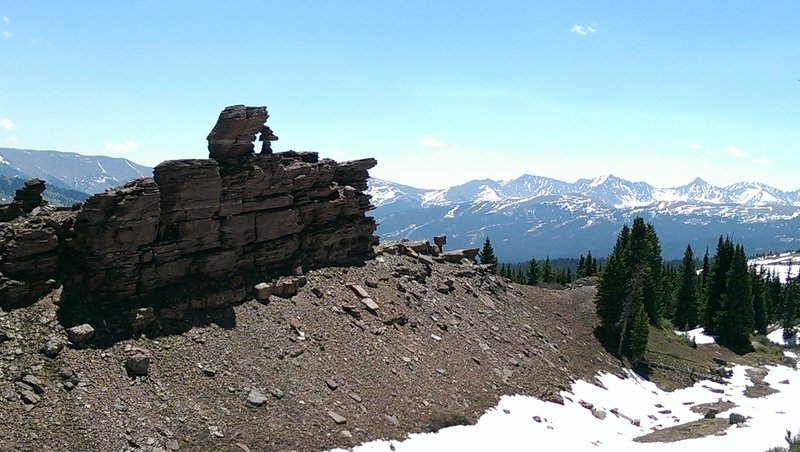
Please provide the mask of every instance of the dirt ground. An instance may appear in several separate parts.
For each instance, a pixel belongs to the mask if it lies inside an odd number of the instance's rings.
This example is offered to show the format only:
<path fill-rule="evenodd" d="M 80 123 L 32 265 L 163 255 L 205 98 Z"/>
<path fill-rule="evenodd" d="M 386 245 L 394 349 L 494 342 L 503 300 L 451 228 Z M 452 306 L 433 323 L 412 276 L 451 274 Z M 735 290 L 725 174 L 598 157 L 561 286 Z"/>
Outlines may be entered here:
<path fill-rule="evenodd" d="M 79 348 L 69 345 L 54 358 L 47 358 L 38 350 L 51 336 L 67 341 L 57 315 L 58 293 L 27 307 L 0 313 L 0 330 L 9 337 L 0 347 L 0 450 L 322 450 L 334 447 L 347 447 L 378 438 L 403 438 L 409 432 L 429 431 L 443 415 L 474 421 L 505 394 L 527 394 L 555 401 L 574 379 L 593 377 L 600 370 L 620 373 L 621 365 L 598 344 L 592 333 L 595 323 L 592 287 L 556 290 L 514 285 L 471 264 L 426 263 L 404 255 L 382 254 L 362 267 L 321 269 L 307 273 L 308 283 L 291 299 L 272 297 L 268 304 L 252 301 L 217 310 L 194 312 L 179 325 L 164 321 L 137 338 Z M 144 347 L 152 357 L 148 376 L 131 378 L 122 364 L 127 348 Z M 27 374 L 37 378 L 43 391 L 34 405 L 23 402 L 17 381 Z M 375 315 L 365 308 L 348 284 L 360 284 L 380 307 Z"/>

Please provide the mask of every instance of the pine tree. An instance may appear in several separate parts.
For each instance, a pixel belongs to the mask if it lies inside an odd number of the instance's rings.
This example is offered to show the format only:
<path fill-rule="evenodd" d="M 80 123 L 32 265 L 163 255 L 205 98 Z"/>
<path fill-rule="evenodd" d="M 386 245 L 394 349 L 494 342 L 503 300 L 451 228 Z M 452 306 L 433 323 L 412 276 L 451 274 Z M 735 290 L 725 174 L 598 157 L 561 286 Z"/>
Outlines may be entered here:
<path fill-rule="evenodd" d="M 735 349 L 743 350 L 750 346 L 749 337 L 754 328 L 754 318 L 752 292 L 744 249 L 741 245 L 736 245 L 731 261 L 726 281 L 727 285 L 722 300 L 718 331 L 721 342 Z"/>
<path fill-rule="evenodd" d="M 498 261 L 493 249 L 491 242 L 489 237 L 487 237 L 481 251 L 477 254 L 481 264 L 496 265 Z"/>
<path fill-rule="evenodd" d="M 725 240 L 720 236 L 717 247 L 716 255 L 710 265 L 709 274 L 706 283 L 707 287 L 706 302 L 703 325 L 707 332 L 715 333 L 718 332 L 723 299 L 728 284 L 727 280 L 734 252 L 734 246 L 730 239 L 726 236 Z"/>
<path fill-rule="evenodd" d="M 600 331 L 608 338 L 616 342 L 615 334 L 622 312 L 622 305 L 626 295 L 629 276 L 625 260 L 630 239 L 630 229 L 627 224 L 622 227 L 610 256 L 606 261 L 599 283 L 595 300 L 597 313 L 600 320 Z"/>
<path fill-rule="evenodd" d="M 521 266 L 520 266 L 515 273 L 513 279 L 513 281 L 519 284 L 524 284 L 526 280 L 526 277 L 523 270 Z"/>
<path fill-rule="evenodd" d="M 578 263 L 576 271 L 576 277 L 579 278 L 586 276 L 585 265 L 585 258 L 581 253 Z"/>
<path fill-rule="evenodd" d="M 528 264 L 526 272 L 526 284 L 534 286 L 538 284 L 539 280 L 539 267 L 538 263 L 534 257 L 532 257 Z"/>
<path fill-rule="evenodd" d="M 584 276 L 593 276 L 596 272 L 596 259 L 593 258 L 590 249 L 587 254 L 587 257 L 584 263 Z"/>
<path fill-rule="evenodd" d="M 542 282 L 547 283 L 551 283 L 555 281 L 556 276 L 553 271 L 551 262 L 548 255 L 542 266 L 541 276 Z"/>
<path fill-rule="evenodd" d="M 767 299 L 768 297 L 768 318 L 770 323 L 782 321 L 783 315 L 783 286 L 779 277 L 776 273 L 769 276 Z"/>
<path fill-rule="evenodd" d="M 788 278 L 782 294 L 782 308 L 781 325 L 784 330 L 784 337 L 788 337 L 794 333 L 800 317 L 800 281 L 796 278 Z"/>
<path fill-rule="evenodd" d="M 638 362 L 643 358 L 647 348 L 649 332 L 648 317 L 641 302 L 636 306 L 636 310 L 630 328 L 629 338 L 626 344 L 626 354 L 631 361 Z"/>
<path fill-rule="evenodd" d="M 767 319 L 766 296 L 766 284 L 764 272 L 757 272 L 755 268 L 750 269 L 751 288 L 753 302 L 752 302 L 754 314 L 754 327 L 758 334 L 763 335 L 767 333 L 767 329 L 768 323 Z"/>
<path fill-rule="evenodd" d="M 673 319 L 673 324 L 677 329 L 682 330 L 692 328 L 698 324 L 700 319 L 699 304 L 699 295 L 698 291 L 696 270 L 693 252 L 691 246 L 687 246 L 681 265 L 678 270 L 679 278 L 679 284 L 676 299 L 676 308 Z"/>

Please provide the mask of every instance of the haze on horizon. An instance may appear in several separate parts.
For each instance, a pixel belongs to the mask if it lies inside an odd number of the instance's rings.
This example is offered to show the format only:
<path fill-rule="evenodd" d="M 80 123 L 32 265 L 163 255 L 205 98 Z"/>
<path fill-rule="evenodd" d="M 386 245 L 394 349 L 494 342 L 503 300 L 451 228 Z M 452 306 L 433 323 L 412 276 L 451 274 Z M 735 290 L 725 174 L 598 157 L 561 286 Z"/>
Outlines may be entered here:
<path fill-rule="evenodd" d="M 47 149 L 118 156 L 151 166 L 166 159 L 207 157 L 205 138 L 222 107 L 233 104 L 266 105 L 272 114 L 268 123 L 280 138 L 274 150 L 313 150 L 333 159 L 378 158 L 373 176 L 421 188 L 443 188 L 475 179 L 514 179 L 525 173 L 569 181 L 608 174 L 661 187 L 681 186 L 699 176 L 717 187 L 752 179 L 786 191 L 800 188 L 797 181 L 800 104 L 800 37 L 786 19 L 800 16 L 800 4 L 789 0 L 728 6 L 682 1 L 661 4 L 621 1 L 606 3 L 571 1 L 545 5 L 516 1 L 495 5 L 478 2 L 367 4 L 350 0 L 335 3 L 299 2 L 163 2 L 109 3 L 92 0 L 78 3 L 17 2 L 0 7 L 0 147 Z"/>

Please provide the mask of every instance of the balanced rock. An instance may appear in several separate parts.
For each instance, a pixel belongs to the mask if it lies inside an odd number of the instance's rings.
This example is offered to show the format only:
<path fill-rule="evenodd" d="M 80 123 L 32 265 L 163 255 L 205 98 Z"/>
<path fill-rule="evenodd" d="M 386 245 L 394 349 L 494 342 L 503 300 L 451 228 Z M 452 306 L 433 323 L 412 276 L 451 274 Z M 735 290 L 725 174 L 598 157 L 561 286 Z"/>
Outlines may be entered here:
<path fill-rule="evenodd" d="M 209 157 L 217 160 L 234 158 L 252 154 L 254 150 L 254 143 L 257 134 L 267 134 L 265 143 L 270 141 L 273 137 L 277 139 L 265 125 L 268 116 L 266 107 L 247 107 L 243 105 L 234 105 L 225 108 L 220 114 L 216 124 L 208 136 Z"/>

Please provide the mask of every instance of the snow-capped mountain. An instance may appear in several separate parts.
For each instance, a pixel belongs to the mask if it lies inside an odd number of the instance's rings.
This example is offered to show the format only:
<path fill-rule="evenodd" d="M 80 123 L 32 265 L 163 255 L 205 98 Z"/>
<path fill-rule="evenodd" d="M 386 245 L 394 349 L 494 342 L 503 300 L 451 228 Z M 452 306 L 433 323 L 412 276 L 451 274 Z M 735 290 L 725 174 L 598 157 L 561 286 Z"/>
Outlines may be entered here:
<path fill-rule="evenodd" d="M 688 242 L 696 247 L 714 246 L 719 235 L 730 234 L 745 245 L 748 251 L 753 253 L 797 247 L 800 240 L 800 191 L 785 192 L 761 183 L 743 182 L 724 187 L 716 187 L 698 178 L 680 187 L 658 188 L 643 182 L 633 182 L 611 175 L 569 183 L 544 177 L 526 175 L 510 181 L 478 180 L 442 190 L 422 190 L 372 178 L 368 192 L 372 194 L 379 234 L 383 239 L 428 238 L 440 234 L 448 234 L 448 246 L 478 246 L 488 235 L 503 260 L 526 260 L 531 256 L 574 257 L 591 249 L 596 256 L 608 252 L 621 225 L 638 215 L 654 223 L 660 235 L 665 258 L 680 257 Z"/>
<path fill-rule="evenodd" d="M 107 188 L 118 186 L 130 180 L 141 177 L 147 177 L 152 175 L 152 168 L 139 165 L 127 159 L 102 156 L 87 156 L 71 152 L 26 150 L 24 149 L 0 148 L 0 176 L 27 179 L 36 177 L 47 181 L 50 186 L 80 191 L 86 193 L 92 193 L 101 192 Z"/>

